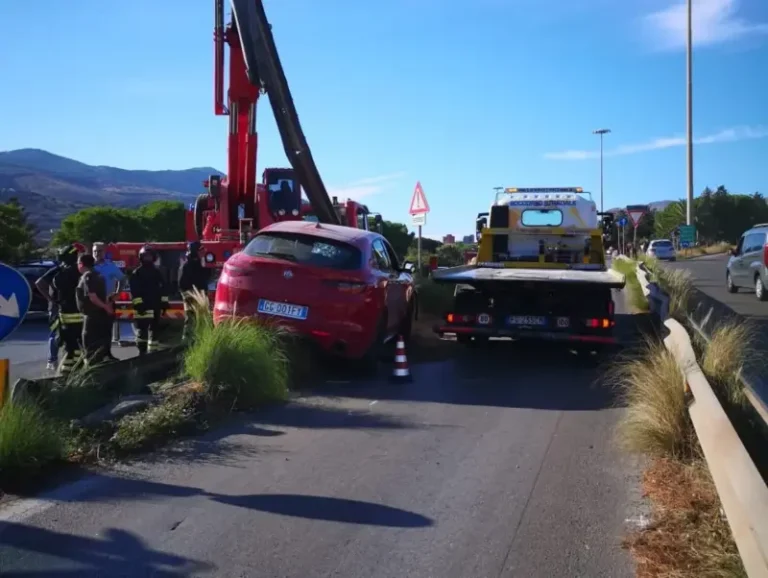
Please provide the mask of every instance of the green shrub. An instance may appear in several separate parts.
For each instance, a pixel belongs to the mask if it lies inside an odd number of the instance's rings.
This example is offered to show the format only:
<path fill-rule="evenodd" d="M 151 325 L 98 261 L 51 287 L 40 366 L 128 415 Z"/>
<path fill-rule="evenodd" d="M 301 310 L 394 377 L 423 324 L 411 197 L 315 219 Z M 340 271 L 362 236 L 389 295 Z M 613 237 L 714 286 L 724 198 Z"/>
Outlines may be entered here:
<path fill-rule="evenodd" d="M 49 463 L 63 458 L 66 451 L 66 439 L 57 423 L 47 418 L 42 409 L 31 402 L 7 403 L 0 411 L 0 477 L 7 479 L 18 475 L 35 471 Z"/>
<path fill-rule="evenodd" d="M 124 451 L 137 450 L 172 436 L 178 435 L 187 430 L 193 430 L 195 426 L 195 396 L 191 393 L 172 396 L 165 399 L 157 405 L 153 405 L 138 413 L 125 416 L 118 422 L 116 430 L 110 441 L 118 448 Z"/>
<path fill-rule="evenodd" d="M 288 393 L 288 383 L 289 375 L 287 357 L 282 343 L 286 333 L 278 328 L 243 319 L 224 320 L 215 325 L 207 305 L 203 306 L 201 297 L 195 299 L 196 323 L 194 338 L 184 354 L 184 370 L 189 377 L 203 386 L 205 394 L 214 399 L 223 398 L 242 408 L 252 407 L 265 403 L 286 400 Z"/>
<path fill-rule="evenodd" d="M 451 310 L 453 305 L 455 288 L 455 284 L 440 284 L 436 283 L 430 278 L 421 278 L 416 281 L 417 286 L 419 311 L 429 315 L 441 315 L 446 312 Z"/>

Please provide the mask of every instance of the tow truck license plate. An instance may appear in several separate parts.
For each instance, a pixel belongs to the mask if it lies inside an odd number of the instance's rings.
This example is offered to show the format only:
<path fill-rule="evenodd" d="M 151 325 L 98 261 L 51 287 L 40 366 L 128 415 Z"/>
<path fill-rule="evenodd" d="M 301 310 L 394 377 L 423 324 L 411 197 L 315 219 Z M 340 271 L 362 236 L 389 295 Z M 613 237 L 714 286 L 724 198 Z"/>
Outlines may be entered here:
<path fill-rule="evenodd" d="M 260 298 L 258 305 L 258 312 L 260 313 L 300 320 L 306 320 L 308 313 L 308 307 L 296 305 L 288 303 L 282 303 L 261 299 Z"/>
<path fill-rule="evenodd" d="M 543 326 L 547 324 L 546 317 L 536 316 L 510 316 L 508 320 L 510 325 L 538 326 Z"/>

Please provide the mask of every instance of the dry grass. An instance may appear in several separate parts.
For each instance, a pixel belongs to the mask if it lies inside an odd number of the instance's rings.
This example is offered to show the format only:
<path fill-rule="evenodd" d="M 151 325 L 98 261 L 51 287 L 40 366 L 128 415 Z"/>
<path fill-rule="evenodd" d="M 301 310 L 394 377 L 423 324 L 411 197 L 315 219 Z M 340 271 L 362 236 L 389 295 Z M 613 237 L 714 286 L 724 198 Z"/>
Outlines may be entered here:
<path fill-rule="evenodd" d="M 625 418 L 619 422 L 617 433 L 620 445 L 627 451 L 651 456 L 688 459 L 695 454 L 695 434 L 687 411 L 684 380 L 674 357 L 662 344 L 649 339 L 638 356 L 619 361 L 609 371 L 607 381 L 619 389 L 620 396 L 627 406 Z"/>
<path fill-rule="evenodd" d="M 734 247 L 728 243 L 721 242 L 709 246 L 701 247 L 696 247 L 689 249 L 683 249 L 678 252 L 677 259 L 685 259 L 708 255 L 713 255 L 727 253 Z"/>
<path fill-rule="evenodd" d="M 754 348 L 755 329 L 752 325 L 743 321 L 730 320 L 722 323 L 713 330 L 709 342 L 700 343 L 702 354 L 699 361 L 702 370 L 712 385 L 717 387 L 726 402 L 736 406 L 742 406 L 747 402 L 741 377 L 746 364 L 752 362 L 760 354 Z"/>
<path fill-rule="evenodd" d="M 651 500 L 653 511 L 651 525 L 634 533 L 624 541 L 637 562 L 637 578 L 741 578 L 746 576 L 728 525 L 722 512 L 716 489 L 704 463 L 698 459 L 688 463 L 662 458 L 654 460 L 644 474 L 643 487 L 646 496 Z"/>
<path fill-rule="evenodd" d="M 669 304 L 669 316 L 678 319 L 684 319 L 688 314 L 690 301 L 694 289 L 692 277 L 688 271 L 683 269 L 666 269 L 659 267 L 657 263 L 650 264 L 646 260 L 646 265 L 652 272 L 656 280 L 660 286 L 670 297 Z"/>

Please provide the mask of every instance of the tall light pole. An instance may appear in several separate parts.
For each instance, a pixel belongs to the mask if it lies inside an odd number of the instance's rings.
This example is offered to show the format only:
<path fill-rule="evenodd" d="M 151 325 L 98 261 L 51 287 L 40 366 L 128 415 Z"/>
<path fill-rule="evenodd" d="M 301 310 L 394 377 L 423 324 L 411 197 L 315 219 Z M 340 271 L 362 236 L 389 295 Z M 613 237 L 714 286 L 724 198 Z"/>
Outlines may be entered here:
<path fill-rule="evenodd" d="M 693 0 L 687 0 L 687 188 L 686 221 L 686 225 L 692 225 L 694 220 L 693 211 L 694 184 L 693 179 L 693 113 L 692 60 L 692 6 Z"/>
<path fill-rule="evenodd" d="M 603 141 L 604 135 L 611 133 L 611 129 L 607 129 L 598 129 L 593 131 L 593 134 L 599 135 L 600 139 L 600 212 L 604 212 L 604 205 L 603 182 Z"/>

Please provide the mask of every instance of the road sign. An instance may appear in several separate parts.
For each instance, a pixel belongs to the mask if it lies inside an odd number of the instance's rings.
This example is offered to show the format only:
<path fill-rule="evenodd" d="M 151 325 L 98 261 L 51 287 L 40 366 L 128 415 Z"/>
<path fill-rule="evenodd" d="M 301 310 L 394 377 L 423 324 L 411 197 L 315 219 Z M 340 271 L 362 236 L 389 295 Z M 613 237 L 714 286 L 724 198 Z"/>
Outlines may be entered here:
<path fill-rule="evenodd" d="M 430 208 L 420 182 L 417 182 L 414 191 L 410 205 L 409 213 L 412 215 L 425 214 L 429 212 Z"/>
<path fill-rule="evenodd" d="M 618 220 L 617 225 L 620 227 L 624 227 L 627 225 L 628 221 L 626 217 L 623 217 Z"/>
<path fill-rule="evenodd" d="M 696 237 L 696 232 L 695 225 L 679 225 L 679 237 L 681 244 L 686 244 L 683 246 L 689 246 L 695 243 Z"/>
<path fill-rule="evenodd" d="M 32 290 L 26 278 L 16 270 L 4 263 L 0 263 L 0 342 L 8 337 L 22 322 L 30 306 L 32 297 Z"/>
<path fill-rule="evenodd" d="M 646 205 L 632 205 L 627 207 L 627 213 L 633 224 L 636 229 L 638 227 L 641 219 L 648 211 L 649 207 Z"/>
<path fill-rule="evenodd" d="M 415 226 L 422 226 L 426 225 L 426 220 L 427 214 L 425 213 L 420 213 L 416 214 L 412 214 L 412 225 Z"/>

